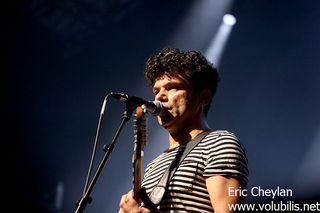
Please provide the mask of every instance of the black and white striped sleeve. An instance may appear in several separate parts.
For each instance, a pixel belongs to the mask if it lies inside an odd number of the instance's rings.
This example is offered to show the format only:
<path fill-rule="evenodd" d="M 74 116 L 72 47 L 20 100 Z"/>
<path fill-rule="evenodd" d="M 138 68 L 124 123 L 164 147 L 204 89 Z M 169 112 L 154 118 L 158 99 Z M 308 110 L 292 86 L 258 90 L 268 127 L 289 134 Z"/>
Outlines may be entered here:
<path fill-rule="evenodd" d="M 249 175 L 248 166 L 248 161 L 244 149 L 240 143 L 238 139 L 233 133 L 226 131 L 220 131 L 217 133 L 208 135 L 203 142 L 205 143 L 206 151 L 206 164 L 204 174 L 205 177 L 215 176 L 218 175 L 225 176 L 234 177 L 243 181 L 246 183 L 248 182 L 248 173 Z"/>

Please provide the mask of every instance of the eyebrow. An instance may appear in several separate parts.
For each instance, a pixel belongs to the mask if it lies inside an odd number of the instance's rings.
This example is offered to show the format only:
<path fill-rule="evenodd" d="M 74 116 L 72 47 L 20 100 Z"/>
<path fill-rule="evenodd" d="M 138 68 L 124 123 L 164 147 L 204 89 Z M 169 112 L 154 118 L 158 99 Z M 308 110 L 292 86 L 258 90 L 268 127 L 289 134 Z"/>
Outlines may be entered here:
<path fill-rule="evenodd" d="M 184 82 L 168 82 L 158 87 L 155 87 L 154 85 L 152 92 L 153 90 L 153 94 L 155 94 L 159 88 L 163 87 L 167 88 L 170 87 L 174 87 L 178 89 L 184 88 L 184 87 L 188 85 Z"/>
<path fill-rule="evenodd" d="M 155 89 L 161 87 L 165 87 L 178 85 L 178 83 L 172 82 L 169 82 L 165 83 L 158 87 L 154 86 L 153 85 L 153 89 Z"/>

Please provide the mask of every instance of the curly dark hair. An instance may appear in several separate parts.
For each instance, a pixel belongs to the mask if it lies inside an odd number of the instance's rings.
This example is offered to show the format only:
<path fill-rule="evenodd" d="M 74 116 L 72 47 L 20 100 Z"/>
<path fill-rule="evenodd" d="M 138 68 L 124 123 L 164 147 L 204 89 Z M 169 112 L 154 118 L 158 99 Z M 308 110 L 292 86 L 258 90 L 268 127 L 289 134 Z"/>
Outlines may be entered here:
<path fill-rule="evenodd" d="M 210 89 L 212 93 L 212 97 L 214 96 L 218 85 L 219 79 L 219 75 L 217 70 L 212 63 L 208 62 L 206 58 L 198 51 L 182 51 L 177 48 L 164 48 L 158 53 L 152 56 L 147 60 L 145 68 L 145 75 L 148 85 L 154 85 L 155 81 L 164 75 L 171 77 L 181 76 L 190 82 L 196 92 L 200 92 L 205 89 Z M 210 107 L 210 104 L 205 107 L 204 111 L 205 115 L 206 115 Z"/>

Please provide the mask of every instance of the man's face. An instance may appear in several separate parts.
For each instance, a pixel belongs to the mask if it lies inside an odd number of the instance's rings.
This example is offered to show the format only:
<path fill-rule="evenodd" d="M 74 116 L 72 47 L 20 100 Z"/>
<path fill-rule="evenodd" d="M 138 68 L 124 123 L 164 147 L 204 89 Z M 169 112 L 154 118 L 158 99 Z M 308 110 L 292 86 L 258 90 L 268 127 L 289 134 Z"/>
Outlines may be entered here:
<path fill-rule="evenodd" d="M 153 88 L 153 93 L 155 97 L 155 100 L 160 101 L 164 104 L 165 112 L 160 116 L 158 116 L 158 122 L 171 133 L 174 133 L 180 130 L 183 130 L 194 123 L 201 113 L 202 108 L 200 102 L 200 98 L 192 91 L 194 91 L 190 84 L 184 79 L 179 77 L 169 77 L 165 75 L 161 78 L 155 81 Z"/>

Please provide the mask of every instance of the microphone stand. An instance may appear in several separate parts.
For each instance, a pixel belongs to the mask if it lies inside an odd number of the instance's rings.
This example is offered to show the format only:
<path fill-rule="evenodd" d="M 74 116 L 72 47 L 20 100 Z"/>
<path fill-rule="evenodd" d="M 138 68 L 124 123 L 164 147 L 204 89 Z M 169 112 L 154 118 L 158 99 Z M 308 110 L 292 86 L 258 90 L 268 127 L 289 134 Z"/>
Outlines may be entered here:
<path fill-rule="evenodd" d="M 104 151 L 105 153 L 102 160 L 101 161 L 94 176 L 93 177 L 91 182 L 86 191 L 83 195 L 81 199 L 77 202 L 77 208 L 75 212 L 76 213 L 83 213 L 83 211 L 89 202 L 90 204 L 92 200 L 90 196 L 95 184 L 99 177 L 103 169 L 105 164 L 114 148 L 117 139 L 126 122 L 129 120 L 135 108 L 131 105 L 127 103 L 126 104 L 126 108 L 122 115 L 122 119 L 120 124 L 115 134 L 111 144 L 106 144 L 104 147 Z"/>

